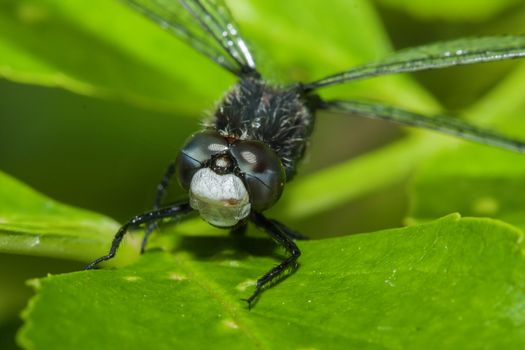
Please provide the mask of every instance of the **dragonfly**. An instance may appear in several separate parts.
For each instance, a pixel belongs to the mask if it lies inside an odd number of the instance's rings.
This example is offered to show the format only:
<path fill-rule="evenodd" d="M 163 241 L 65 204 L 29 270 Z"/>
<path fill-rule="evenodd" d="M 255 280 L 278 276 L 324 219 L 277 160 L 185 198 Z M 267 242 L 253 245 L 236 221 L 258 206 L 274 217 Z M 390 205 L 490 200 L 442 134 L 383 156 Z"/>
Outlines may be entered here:
<path fill-rule="evenodd" d="M 158 187 L 152 210 L 133 217 L 121 227 L 115 235 L 108 253 L 89 264 L 85 269 L 91 269 L 115 256 L 125 234 L 131 229 L 146 227 L 141 247 L 144 253 L 149 237 L 160 220 L 168 219 L 180 220 L 195 211 L 211 225 L 227 229 L 236 234 L 244 234 L 249 222 L 264 231 L 287 252 L 287 257 L 257 280 L 253 293 L 246 300 L 250 309 L 264 290 L 298 267 L 298 262 L 301 252 L 295 241 L 306 237 L 276 220 L 268 217 L 263 213 L 278 201 L 287 183 L 295 177 L 298 165 L 304 155 L 318 112 L 327 111 L 352 116 L 385 120 L 403 125 L 428 129 L 516 152 L 525 153 L 525 143 L 467 123 L 460 119 L 441 115 L 428 116 L 380 103 L 346 99 L 332 100 L 322 99 L 317 93 L 320 89 L 372 77 L 525 57 L 525 36 L 481 37 L 440 42 L 395 52 L 383 60 L 351 68 L 311 82 L 299 82 L 284 86 L 275 86 L 265 81 L 257 68 L 256 62 L 231 13 L 223 0 L 122 0 L 127 4 L 147 17 L 238 78 L 238 82 L 228 91 L 211 117 L 206 120 L 202 130 L 190 136 L 175 160 L 170 163 Z M 186 200 L 164 205 L 165 195 L 173 176 L 188 195 Z"/>

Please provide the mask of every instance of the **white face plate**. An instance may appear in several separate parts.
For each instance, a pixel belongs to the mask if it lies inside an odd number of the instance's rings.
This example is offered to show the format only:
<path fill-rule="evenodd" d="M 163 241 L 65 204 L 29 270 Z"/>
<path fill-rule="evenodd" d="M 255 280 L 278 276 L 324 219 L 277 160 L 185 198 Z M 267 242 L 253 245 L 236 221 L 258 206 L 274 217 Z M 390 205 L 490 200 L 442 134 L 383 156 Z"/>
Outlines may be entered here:
<path fill-rule="evenodd" d="M 189 192 L 190 204 L 193 209 L 198 210 L 202 218 L 211 224 L 220 227 L 229 227 L 233 226 L 249 215 L 251 207 L 248 193 L 241 179 L 233 174 L 220 175 L 208 168 L 202 168 L 196 172 L 192 179 Z"/>

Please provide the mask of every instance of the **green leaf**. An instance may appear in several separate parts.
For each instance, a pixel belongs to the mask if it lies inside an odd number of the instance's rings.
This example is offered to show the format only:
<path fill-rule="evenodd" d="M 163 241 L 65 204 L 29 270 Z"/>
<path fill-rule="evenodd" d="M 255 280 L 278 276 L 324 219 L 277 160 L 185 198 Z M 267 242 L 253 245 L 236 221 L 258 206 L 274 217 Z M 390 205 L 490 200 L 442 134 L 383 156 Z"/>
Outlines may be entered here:
<path fill-rule="evenodd" d="M 176 39 L 120 2 L 103 0 L 66 2 L 53 0 L 33 1 L 3 0 L 0 5 L 0 76 L 21 82 L 63 87 L 82 94 L 121 99 L 154 109 L 167 109 L 181 111 L 195 111 L 195 107 L 201 109 L 207 104 L 211 104 L 233 81 L 232 77 Z M 200 71 L 201 75 L 194 75 L 194 71 Z"/>
<path fill-rule="evenodd" d="M 401 0 L 377 0 L 378 2 L 390 7 L 405 11 L 416 17 L 420 17 L 424 19 L 441 19 L 453 21 L 462 21 L 467 20 L 480 21 L 485 20 L 498 14 L 521 3 L 520 0 L 487 0 L 483 1 L 471 0 L 464 0 L 460 2 L 453 0 L 425 1 Z"/>
<path fill-rule="evenodd" d="M 0 252 L 64 258 L 75 260 L 89 260 L 96 256 L 106 254 L 106 246 L 119 226 L 116 222 L 104 216 L 68 206 L 54 201 L 10 177 L 0 172 Z M 123 246 L 122 252 L 115 264 L 121 264 L 133 260 L 137 255 L 137 243 L 128 238 Z"/>
<path fill-rule="evenodd" d="M 519 194 L 525 192 L 525 164 L 522 156 L 494 149 L 483 148 L 472 145 L 466 145 L 456 150 L 443 152 L 426 163 L 418 172 L 412 189 L 410 217 L 414 220 L 419 221 L 431 220 L 452 211 L 459 211 L 462 215 L 498 218 L 525 229 L 525 203 Z"/>
<path fill-rule="evenodd" d="M 153 346 L 160 349 L 213 347 L 219 349 L 347 348 L 372 349 L 472 349 L 523 348 L 525 337 L 522 331 L 525 324 L 525 264 L 522 245 L 523 233 L 503 223 L 487 219 L 460 219 L 456 214 L 428 224 L 328 240 L 301 242 L 302 254 L 298 271 L 264 293 L 255 308 L 249 311 L 240 299 L 252 292 L 254 280 L 277 261 L 267 240 L 248 238 L 184 238 L 173 255 L 157 252 L 148 253 L 134 265 L 116 270 L 86 271 L 49 277 L 33 281 L 38 293 L 24 313 L 25 325 L 19 334 L 19 343 L 26 348 L 81 349 L 143 349 Z"/>

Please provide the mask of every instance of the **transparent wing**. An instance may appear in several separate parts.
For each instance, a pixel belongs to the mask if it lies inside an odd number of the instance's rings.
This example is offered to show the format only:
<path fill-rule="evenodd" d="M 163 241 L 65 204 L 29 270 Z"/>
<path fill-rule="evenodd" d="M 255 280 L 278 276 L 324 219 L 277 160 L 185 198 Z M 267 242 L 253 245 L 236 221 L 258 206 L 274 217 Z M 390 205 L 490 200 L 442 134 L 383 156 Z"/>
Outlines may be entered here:
<path fill-rule="evenodd" d="M 345 82 L 383 75 L 406 72 L 410 72 L 454 66 L 511 59 L 525 57 L 525 36 L 503 36 L 459 39 L 452 41 L 438 43 L 402 50 L 378 62 L 356 67 L 344 72 L 338 73 L 304 85 L 304 89 L 308 91 Z"/>
<path fill-rule="evenodd" d="M 521 153 L 525 153 L 525 143 L 517 140 L 511 139 L 488 130 L 475 127 L 457 118 L 440 115 L 430 117 L 389 106 L 377 103 L 372 103 L 353 101 L 348 100 L 342 101 L 327 101 L 321 102 L 320 108 L 325 110 L 362 117 L 385 120 L 405 125 L 434 130 L 472 141 L 514 151 Z"/>
<path fill-rule="evenodd" d="M 252 56 L 233 19 L 231 14 L 223 0 L 121 0 L 145 15 L 162 27 L 169 30 L 185 41 L 195 49 L 213 60 L 224 68 L 239 76 L 255 71 L 255 64 Z"/>

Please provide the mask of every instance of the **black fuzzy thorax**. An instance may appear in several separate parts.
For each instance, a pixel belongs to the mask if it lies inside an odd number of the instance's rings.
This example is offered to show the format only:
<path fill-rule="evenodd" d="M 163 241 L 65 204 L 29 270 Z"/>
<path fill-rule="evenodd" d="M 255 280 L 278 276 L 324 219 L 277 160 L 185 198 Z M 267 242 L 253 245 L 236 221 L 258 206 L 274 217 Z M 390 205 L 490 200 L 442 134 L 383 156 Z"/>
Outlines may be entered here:
<path fill-rule="evenodd" d="M 273 149 L 280 158 L 285 169 L 288 182 L 295 173 L 297 164 L 304 154 L 314 123 L 314 115 L 307 99 L 292 88 L 284 89 L 271 86 L 259 79 L 250 77 L 242 80 L 229 91 L 217 109 L 212 119 L 207 126 L 218 130 L 222 135 L 238 139 L 262 141 Z"/>

